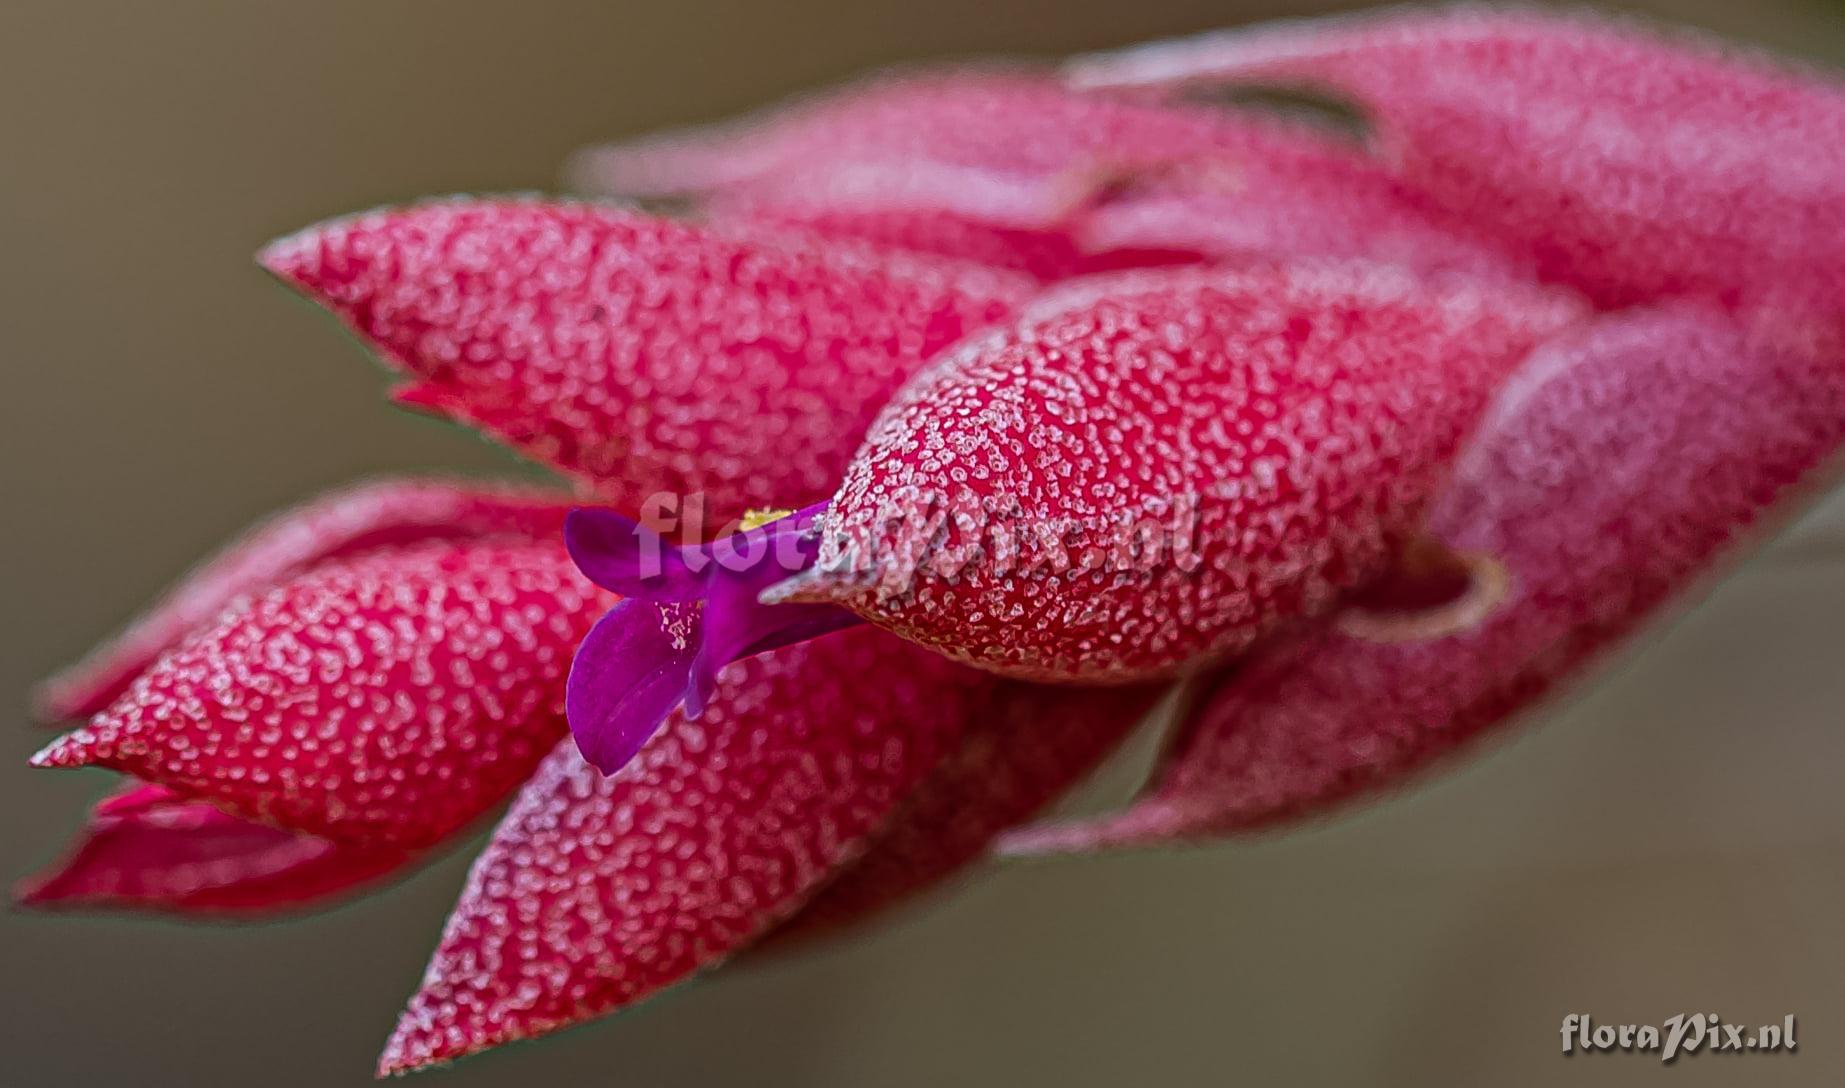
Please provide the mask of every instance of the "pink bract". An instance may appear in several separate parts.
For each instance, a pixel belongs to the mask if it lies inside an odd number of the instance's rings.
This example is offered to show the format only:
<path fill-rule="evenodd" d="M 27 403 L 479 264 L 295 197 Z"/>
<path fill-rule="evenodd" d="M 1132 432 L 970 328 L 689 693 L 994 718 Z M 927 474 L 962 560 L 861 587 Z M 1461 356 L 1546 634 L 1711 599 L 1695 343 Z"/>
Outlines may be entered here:
<path fill-rule="evenodd" d="M 1358 613 L 1227 675 L 1189 716 L 1145 796 L 1122 813 L 1094 822 L 1026 830 L 1009 837 L 1007 849 L 1030 853 L 1161 842 L 1226 834 L 1316 812 L 1357 793 L 1383 789 L 1516 714 L 1587 664 L 1769 527 L 1832 469 L 1845 434 L 1845 376 L 1837 344 L 1769 328 L 1749 332 L 1718 313 L 1682 305 L 1609 317 L 1542 350 L 1503 398 L 1429 520 L 1432 534 L 1504 581 L 1504 596 L 1462 629 L 1419 634 L 1407 624 L 1393 638 L 1388 618 Z"/>
<path fill-rule="evenodd" d="M 703 216 L 725 222 L 772 224 L 1025 271 L 1045 281 L 1136 266 L 1260 257 L 1371 257 L 1416 268 L 1511 276 L 1523 272 L 1523 263 L 1474 236 L 1463 220 L 1440 212 L 1350 142 L 1335 134 L 1251 110 L 1141 103 L 1075 93 L 1038 74 L 975 72 L 890 80 L 781 109 L 761 119 L 596 149 L 580 159 L 578 178 L 592 189 L 623 195 L 696 195 Z"/>
<path fill-rule="evenodd" d="M 1679 32 L 1663 33 L 1582 13 L 1561 16 L 1532 9 L 1418 8 L 1221 32 L 1072 61 L 1070 82 L 1088 88 L 1154 88 L 1278 84 L 1346 95 L 1375 123 L 1380 154 L 1402 178 L 1442 208 L 1536 260 L 1543 276 L 1578 286 L 1607 307 L 1691 294 L 1734 304 L 1775 283 L 1807 284 L 1834 303 L 1845 293 L 1845 158 L 1845 81 Z"/>
<path fill-rule="evenodd" d="M 15 898 L 25 906 L 170 912 L 182 915 L 263 915 L 308 907 L 347 894 L 412 863 L 412 857 L 391 848 L 354 847 L 237 818 L 206 802 L 187 799 L 165 787 L 133 783 L 96 806 L 76 846 L 60 862 L 16 886 Z"/>
<path fill-rule="evenodd" d="M 370 482 L 333 492 L 255 527 L 193 571 L 148 612 L 79 662 L 43 684 L 37 700 L 41 716 L 51 719 L 82 718 L 102 710 L 157 658 L 241 595 L 262 589 L 320 563 L 383 548 L 427 541 L 508 537 L 530 539 L 558 532 L 568 507 L 566 496 L 543 491 L 435 478 L 407 478 Z"/>
<path fill-rule="evenodd" d="M 265 249 L 262 264 L 338 317 L 396 372 L 396 402 L 466 423 L 575 481 L 583 509 L 554 494 L 415 480 L 369 484 L 282 514 L 204 565 L 125 632 L 44 688 L 43 713 L 90 720 L 36 757 L 42 765 L 108 767 L 130 780 L 94 810 L 65 858 L 18 890 L 31 905 L 248 915 L 327 904 L 416 864 L 513 796 L 380 1063 L 398 1073 L 615 1012 L 752 948 L 768 954 L 864 921 L 1001 850 L 1036 854 L 1192 840 L 1279 824 L 1389 786 L 1533 705 L 1691 589 L 1825 480 L 1845 432 L 1845 94 L 1836 78 L 1591 16 L 1464 8 L 1390 13 L 1246 30 L 1077 60 L 1057 72 L 955 70 L 887 78 L 736 124 L 591 151 L 575 172 L 597 191 L 687 200 L 690 217 L 539 198 L 454 198 L 321 223 Z M 1121 813 L 1020 828 L 1111 752 L 1176 676 L 1198 684 L 1148 787 Z M 1254 108 L 1180 101 L 1182 91 L 1280 84 L 1343 97 L 1373 126 L 1367 142 Z M 745 544 L 776 548 L 781 568 L 703 566 Z"/>
<path fill-rule="evenodd" d="M 401 399 L 472 425 L 592 486 L 599 498 L 631 515 L 685 514 L 699 499 L 711 534 L 755 506 L 798 506 L 825 496 L 878 407 L 925 358 L 963 335 L 1006 315 L 1028 292 L 1028 281 L 971 265 L 891 255 L 793 237 L 753 238 L 594 205 L 525 200 L 457 199 L 332 221 L 275 244 L 262 255 L 264 266 L 332 310 L 413 384 Z"/>
<path fill-rule="evenodd" d="M 1343 593 L 1381 574 L 1418 527 L 1451 457 L 1498 387 L 1534 346 L 1582 314 L 1568 295 L 1430 283 L 1378 265 L 1265 265 L 1234 272 L 1146 271 L 1086 282 L 1040 300 L 1011 327 L 968 341 L 904 388 L 874 427 L 825 518 L 818 564 L 774 593 L 781 599 L 838 603 L 899 634 L 986 669 L 1038 680 L 1112 682 L 1161 676 L 1244 651 L 1289 622 L 1322 614 Z"/>
<path fill-rule="evenodd" d="M 675 716 L 623 770 L 605 778 L 567 743 L 560 745 L 520 795 L 475 867 L 424 981 L 383 1055 L 381 1071 L 399 1071 L 557 1029 L 618 1009 L 727 956 L 789 917 L 837 871 L 859 857 L 909 796 L 971 731 L 1013 721 L 1039 730 L 1118 731 L 1145 702 L 1089 700 L 1083 692 L 1035 692 L 960 666 L 873 629 L 861 628 L 748 659 L 724 673 L 708 711 L 696 722 Z M 885 886 L 869 897 L 852 892 L 854 914 L 904 889 Z M 967 853 L 959 851 L 934 868 L 938 875 Z M 926 882 L 931 872 L 913 871 L 912 883 Z"/>
<path fill-rule="evenodd" d="M 432 845 L 484 813 L 524 778 L 563 732 L 563 684 L 576 643 L 611 600 L 581 578 L 558 542 L 426 545 L 328 564 L 252 598 L 157 662 L 114 705 L 35 756 L 37 766 L 102 766 L 212 801 L 230 812 L 328 838 L 410 848 Z"/>

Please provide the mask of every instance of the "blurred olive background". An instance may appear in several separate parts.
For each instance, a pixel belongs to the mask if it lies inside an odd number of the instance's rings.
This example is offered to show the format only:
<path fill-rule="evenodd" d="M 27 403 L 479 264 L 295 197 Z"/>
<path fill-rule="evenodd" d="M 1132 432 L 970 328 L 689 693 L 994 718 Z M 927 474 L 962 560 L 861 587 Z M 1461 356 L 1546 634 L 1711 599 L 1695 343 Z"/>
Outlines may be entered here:
<path fill-rule="evenodd" d="M 1845 1084 L 1845 734 L 1845 503 L 1834 502 L 1539 728 L 1411 794 L 1288 836 L 1194 850 L 1010 867 L 854 943 L 684 987 L 640 1011 L 426 1076 L 431 1084 L 490 1085 L 1528 1085 Z M 403 469 L 526 470 L 466 434 L 385 407 L 380 372 L 331 324 L 268 283 L 248 257 L 263 240 L 332 214 L 429 193 L 550 188 L 564 154 L 583 143 L 728 113 L 889 62 L 990 53 L 1056 54 L 1316 9 L 1284 0 L 858 0 L 551 3 L 83 4 L 7 0 L 0 21 L 0 338 L 7 617 L 0 671 L 19 726 L 3 761 L 1 872 L 13 878 L 50 859 L 107 776 L 27 771 L 22 761 L 42 741 L 23 721 L 29 684 L 103 635 L 191 562 L 261 513 L 356 476 Z M 383 894 L 322 916 L 245 928 L 12 913 L 0 920 L 0 1085 L 358 1085 L 422 969 L 473 846 Z M 1646 1023 L 1697 1010 L 1752 1024 L 1800 1016 L 1797 1055 L 1692 1057 L 1667 1070 L 1646 1056 L 1559 1056 L 1562 1014 Z M 1652 10 L 1834 65 L 1845 59 L 1845 12 L 1816 0 L 1655 0 Z"/>

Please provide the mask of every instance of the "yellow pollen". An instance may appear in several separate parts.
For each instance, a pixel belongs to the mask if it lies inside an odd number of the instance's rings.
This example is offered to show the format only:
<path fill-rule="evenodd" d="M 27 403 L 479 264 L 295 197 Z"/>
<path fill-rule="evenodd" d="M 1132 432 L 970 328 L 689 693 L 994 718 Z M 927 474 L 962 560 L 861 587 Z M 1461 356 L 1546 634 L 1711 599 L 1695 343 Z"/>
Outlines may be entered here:
<path fill-rule="evenodd" d="M 768 508 L 746 510 L 741 520 L 741 531 L 748 532 L 791 515 L 794 511 L 790 509 Z"/>

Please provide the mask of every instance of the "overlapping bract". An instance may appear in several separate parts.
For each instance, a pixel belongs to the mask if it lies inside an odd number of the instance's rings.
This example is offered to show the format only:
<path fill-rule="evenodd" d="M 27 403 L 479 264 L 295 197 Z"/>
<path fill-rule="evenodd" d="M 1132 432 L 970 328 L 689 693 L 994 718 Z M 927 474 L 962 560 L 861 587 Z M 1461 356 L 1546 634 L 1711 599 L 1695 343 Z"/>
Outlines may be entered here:
<path fill-rule="evenodd" d="M 1252 828 L 1318 811 L 1353 794 L 1386 787 L 1541 697 L 1763 529 L 1760 522 L 1823 469 L 1845 439 L 1845 369 L 1833 343 L 1825 352 L 1740 328 L 1716 312 L 1683 304 L 1606 318 L 1541 350 L 1464 457 L 1455 480 L 1431 515 L 1430 531 L 1454 550 L 1503 568 L 1508 595 L 1475 624 L 1432 638 L 1390 639 L 1376 623 L 1331 626 L 1230 674 L 1190 713 L 1145 797 L 1123 812 L 1097 822 L 1026 830 L 1009 838 L 1013 852 L 1042 852 L 1189 839 Z"/>
<path fill-rule="evenodd" d="M 319 637 L 331 615 L 355 606 L 357 585 L 387 597 L 410 587 L 407 571 L 479 548 L 488 556 L 504 549 L 556 548 L 568 501 L 559 493 L 435 478 L 374 481 L 334 492 L 264 522 L 200 566 L 125 631 L 47 685 L 41 703 L 47 714 L 99 713 L 91 727 L 63 737 L 36 758 L 43 764 L 105 764 L 166 783 L 133 785 L 98 805 L 81 837 L 58 863 L 19 887 L 20 898 L 35 905 L 91 906 L 193 913 L 263 913 L 318 905 L 410 864 L 441 835 L 326 837 L 346 815 L 340 806 L 361 791 L 427 788 L 354 739 L 379 741 L 399 759 L 407 752 L 403 738 L 379 737 L 376 703 L 314 704 L 314 684 L 298 684 L 305 638 Z M 375 630 L 371 644 L 346 643 L 338 659 L 318 655 L 306 666 L 318 684 L 336 669 L 374 664 L 391 641 L 409 642 L 401 628 Z M 267 615 L 282 639 L 269 639 L 257 616 Z M 384 816 L 388 822 L 417 818 L 408 808 Z M 462 823 L 499 800 L 487 794 Z M 341 752 L 353 763 L 342 776 L 335 767 Z M 558 661 L 568 661 L 568 642 L 552 648 Z M 546 741 L 561 727 L 553 711 Z M 371 581 L 353 577 L 354 569 L 372 571 Z M 431 712 L 439 721 L 452 713 L 444 706 Z"/>
<path fill-rule="evenodd" d="M 371 482 L 336 491 L 260 524 L 195 569 L 146 613 L 83 660 L 43 684 L 37 699 L 40 716 L 51 720 L 87 717 L 107 707 L 160 655 L 207 622 L 240 595 L 265 588 L 320 563 L 390 547 L 426 541 L 507 538 L 536 539 L 557 533 L 568 507 L 564 496 L 541 491 L 434 478 L 405 478 Z"/>
<path fill-rule="evenodd" d="M 572 653 L 592 621 L 613 600 L 583 580 L 558 541 L 522 543 L 437 543 L 330 563 L 253 597 L 155 663 L 115 704 L 34 757 L 40 766 L 98 765 L 208 799 L 235 814 L 339 840 L 413 848 L 432 846 L 488 810 L 525 778 L 564 730 L 563 689 Z"/>
<path fill-rule="evenodd" d="M 264 915 L 316 906 L 350 893 L 413 862 L 413 857 L 398 849 L 340 843 L 243 819 L 204 801 L 189 800 L 166 787 L 133 783 L 96 805 L 78 841 L 58 863 L 15 888 L 17 901 L 28 906 L 168 912 L 181 915 Z"/>
<path fill-rule="evenodd" d="M 1417 530 L 1454 451 L 1528 350 L 1581 315 L 1571 297 L 1509 288 L 1439 287 L 1378 265 L 1287 265 L 1218 272 L 1139 272 L 1082 284 L 1040 300 L 1014 325 L 956 348 L 903 390 L 874 427 L 826 515 L 818 564 L 784 591 L 794 600 L 836 602 L 895 632 L 987 669 L 1043 680 L 1109 682 L 1161 676 L 1244 651 L 1289 622 L 1320 615 L 1343 593 L 1380 575 Z"/>
<path fill-rule="evenodd" d="M 587 185 L 616 195 L 695 195 L 705 216 L 724 221 L 778 225 L 1025 271 L 1045 281 L 1133 266 L 1278 256 L 1375 258 L 1419 269 L 1514 275 L 1520 262 L 1473 236 L 1462 220 L 1444 214 L 1338 135 L 1250 110 L 1160 106 L 1073 93 L 1041 74 L 1018 71 L 939 74 L 881 81 L 771 113 L 762 119 L 600 148 L 581 157 L 578 173 Z"/>
<path fill-rule="evenodd" d="M 765 502 L 799 506 L 826 495 L 876 410 L 925 358 L 970 331 L 1003 317 L 1025 296 L 1028 281 L 976 266 L 877 253 L 806 240 L 740 237 L 608 207 L 532 200 L 456 200 L 372 213 L 311 228 L 264 250 L 263 265 L 329 308 L 412 382 L 401 398 L 471 425 L 593 486 L 598 497 L 629 514 L 685 515 L 700 501 L 711 532 Z M 654 496 L 671 496 L 667 507 L 646 510 Z"/>
<path fill-rule="evenodd" d="M 606 192 L 691 197 L 703 225 L 604 207 L 531 200 L 450 200 L 320 225 L 266 250 L 264 264 L 332 310 L 407 378 L 396 399 L 476 425 L 638 517 L 656 493 L 705 496 L 701 543 L 750 506 L 802 507 L 834 491 L 840 528 L 869 526 L 883 500 L 964 533 L 998 515 L 1054 526 L 1139 518 L 1211 561 L 1187 584 L 1124 539 L 1129 570 L 1068 570 L 1038 599 L 979 564 L 1033 557 L 1026 537 L 965 567 L 917 568 L 908 600 L 847 579 L 854 606 L 917 642 L 1025 675 L 1109 681 L 1186 670 L 1239 651 L 1184 720 L 1144 796 L 1120 814 L 1011 832 L 1010 853 L 1161 843 L 1261 827 L 1388 784 L 1516 712 L 1631 630 L 1814 482 L 1845 434 L 1841 90 L 1826 78 L 1585 18 L 1459 9 L 1244 32 L 1074 62 L 1062 75 L 958 71 L 888 80 L 732 127 L 592 153 L 578 171 Z M 244 913 L 324 902 L 416 859 L 503 798 L 548 750 L 484 855 L 381 1065 L 400 1072 L 611 1012 L 746 947 L 774 948 L 853 923 L 960 869 L 1104 758 L 1161 690 L 1158 685 L 1049 689 L 981 672 L 865 626 L 697 673 L 703 717 L 674 714 L 633 760 L 605 779 L 561 736 L 562 663 L 608 604 L 562 556 L 556 499 L 390 484 L 305 508 L 211 563 L 144 621 L 45 692 L 48 713 L 99 718 L 40 757 L 50 763 L 102 763 L 151 780 L 99 805 L 76 851 L 21 892 L 31 902 Z M 1325 132 L 1227 109 L 1083 91 L 1280 82 L 1343 93 L 1368 114 L 1382 158 Z M 1581 305 L 1529 283 L 1535 274 L 1623 312 L 1580 326 Z M 747 652 L 759 618 L 740 597 L 735 639 Z M 1122 269 L 1072 285 L 1034 302 L 1043 282 Z M 783 597 L 852 569 L 833 562 Z"/>
<path fill-rule="evenodd" d="M 1845 254 L 1835 240 L 1845 235 L 1845 89 L 1838 80 L 1680 33 L 1669 36 L 1583 14 L 1560 16 L 1528 8 L 1405 8 L 1380 14 L 1234 30 L 1080 59 L 1067 69 L 1072 83 L 1089 88 L 1168 88 L 1279 83 L 1347 95 L 1369 114 L 1381 152 L 1401 177 L 1438 205 L 1535 260 L 1544 277 L 1574 284 L 1608 307 L 1691 294 L 1733 304 L 1774 282 L 1804 283 L 1834 304 L 1845 295 Z"/>
<path fill-rule="evenodd" d="M 37 757 L 41 765 L 102 765 L 159 780 L 161 803 L 138 813 L 112 802 L 62 869 L 21 889 L 29 901 L 167 909 L 184 913 L 272 910 L 320 903 L 412 860 L 494 805 L 560 733 L 561 670 L 587 622 L 614 601 L 577 580 L 555 535 L 564 507 L 551 497 L 495 521 L 470 506 L 387 485 L 288 515 L 208 567 L 145 627 L 170 633 L 158 659 L 114 705 Z M 761 383 L 789 396 L 818 396 L 829 430 L 777 436 L 755 400 L 732 416 L 733 435 L 755 427 L 771 453 L 736 465 L 732 497 L 785 493 L 792 453 L 844 459 L 868 417 L 932 343 L 958 335 L 961 310 L 1001 316 L 1019 282 L 975 267 L 805 248 L 778 238 L 704 253 L 733 278 L 713 289 L 710 334 L 754 338 L 768 310 L 785 319 L 786 358 L 741 348 L 782 368 Z M 833 928 L 970 863 L 998 833 L 1057 795 L 1128 731 L 1154 692 L 1127 692 L 1060 711 L 1070 698 L 999 681 L 873 632 L 860 633 L 913 660 L 901 670 L 917 682 L 941 672 L 940 697 L 908 711 L 916 729 L 925 708 L 950 738 L 918 751 L 906 781 L 922 782 L 914 808 L 903 790 L 872 787 L 862 800 L 864 828 L 825 856 L 840 863 L 888 840 L 903 872 L 846 866 L 855 887 L 804 928 Z M 763 666 L 752 666 L 714 697 L 715 718 L 764 713 L 794 731 L 778 742 L 798 745 L 802 715 L 820 715 L 816 729 L 862 728 L 869 774 L 898 752 L 878 721 L 826 718 L 843 705 L 801 694 L 866 678 L 824 643 L 783 658 L 770 704 Z M 352 255 L 386 296 L 403 268 L 376 235 L 327 240 L 326 234 L 291 239 L 265 253 L 266 263 L 300 284 L 316 273 L 353 274 Z M 577 214 L 696 239 L 693 230 L 592 209 L 485 200 L 475 209 L 498 228 Z M 559 404 L 537 381 L 518 381 L 483 398 L 524 419 L 551 419 Z M 403 1038 L 404 1053 L 431 1061 L 532 1031 L 531 1022 L 477 1020 L 467 1043 L 442 1051 Z M 1025 744 L 1015 758 L 992 751 L 992 738 L 1069 719 L 1076 743 L 1055 753 Z M 664 904 L 658 923 L 668 931 L 716 924 L 728 908 L 720 896 Z M 782 864 L 762 835 L 716 842 L 730 871 Z M 816 860 L 765 917 L 791 913 L 834 873 Z M 662 353 L 698 331 L 651 307 L 626 316 L 636 324 L 658 323 Z M 762 774 L 808 775 L 816 753 L 790 749 Z M 693 473 L 718 453 L 699 434 L 676 464 Z M 945 763 L 940 757 L 962 724 L 987 741 Z M 704 965 L 700 955 L 667 967 L 644 992 Z M 570 443 L 527 447 L 571 470 Z M 662 251 L 641 246 L 629 255 L 638 281 Z M 955 710 L 949 691 L 984 692 L 976 712 Z M 977 764 L 1001 771 L 984 790 L 964 780 Z M 649 488 L 685 482 L 654 462 Z M 628 1001 L 615 987 L 580 1019 Z M 993 288 L 985 302 L 955 292 L 970 283 Z M 404 400 L 440 400 L 427 380 Z M 448 273 L 436 269 L 404 289 L 413 293 Z M 882 290 L 898 302 L 881 310 L 864 302 Z M 935 827 L 945 832 L 938 849 L 917 841 Z M 964 805 L 949 821 L 938 807 L 950 797 Z M 531 293 L 514 286 L 497 299 L 509 305 Z M 838 350 L 860 330 L 855 355 Z M 802 669 L 809 655 L 830 668 Z M 824 269 L 844 270 L 830 287 Z"/>
<path fill-rule="evenodd" d="M 884 852 L 884 828 L 919 786 L 927 789 L 964 738 L 1022 728 L 1117 736 L 1144 705 L 1144 695 L 1094 701 L 1081 692 L 1034 690 L 959 666 L 882 632 L 861 628 L 748 659 L 723 674 L 706 713 L 696 722 L 677 716 L 620 773 L 604 777 L 567 744 L 560 745 L 521 794 L 477 864 L 424 981 L 384 1055 L 382 1070 L 392 1072 L 549 1031 L 627 1005 L 740 949 L 792 914 L 843 865 L 843 880 L 877 882 L 875 892 L 848 892 L 824 914 L 861 914 L 968 859 L 964 848 L 924 869 L 905 868 L 900 886 L 848 864 L 868 847 Z M 970 821 L 1013 808 L 1007 803 L 969 806 Z M 927 827 L 898 814 L 898 826 Z"/>
<path fill-rule="evenodd" d="M 1111 755 L 1151 707 L 1163 689 L 1156 685 L 1048 689 L 1012 682 L 1001 686 L 986 713 L 968 724 L 960 744 L 915 787 L 856 861 L 839 872 L 794 916 L 767 937 L 771 949 L 855 926 L 949 877 L 982 857 L 1005 830 L 1016 827 L 1061 797 Z"/>

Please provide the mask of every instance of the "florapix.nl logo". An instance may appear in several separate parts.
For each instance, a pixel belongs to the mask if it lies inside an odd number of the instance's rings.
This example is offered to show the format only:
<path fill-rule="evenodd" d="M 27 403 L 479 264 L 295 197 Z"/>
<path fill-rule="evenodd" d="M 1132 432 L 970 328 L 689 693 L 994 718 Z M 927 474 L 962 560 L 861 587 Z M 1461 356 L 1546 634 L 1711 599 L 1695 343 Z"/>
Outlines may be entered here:
<path fill-rule="evenodd" d="M 1682 1056 L 1716 1052 L 1749 1053 L 1793 1053 L 1796 1047 L 1794 1014 L 1786 1014 L 1779 1022 L 1751 1027 L 1745 1024 L 1726 1022 L 1717 1013 L 1679 1013 L 1658 1024 L 1613 1024 L 1593 1022 L 1589 1014 L 1565 1014 L 1559 1030 L 1563 1055 L 1612 1052 L 1656 1054 L 1661 1062 L 1669 1065 Z"/>

